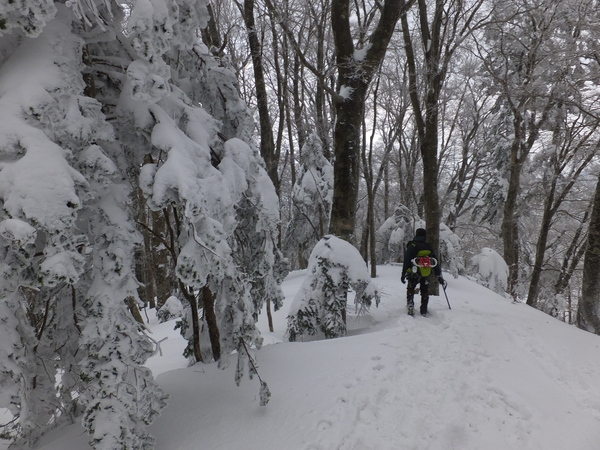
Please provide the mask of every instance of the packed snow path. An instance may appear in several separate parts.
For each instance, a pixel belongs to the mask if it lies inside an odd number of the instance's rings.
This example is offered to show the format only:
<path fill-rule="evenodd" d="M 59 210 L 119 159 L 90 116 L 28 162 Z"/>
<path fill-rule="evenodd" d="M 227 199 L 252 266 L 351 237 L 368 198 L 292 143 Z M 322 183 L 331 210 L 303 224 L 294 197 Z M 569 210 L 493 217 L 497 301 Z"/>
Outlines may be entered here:
<path fill-rule="evenodd" d="M 350 336 L 326 341 L 283 343 L 286 310 L 275 313 L 275 333 L 268 333 L 263 316 L 260 323 L 267 344 L 257 354 L 260 376 L 268 382 L 273 396 L 267 407 L 259 407 L 257 380 L 244 379 L 239 388 L 233 382 L 234 364 L 223 372 L 213 364 L 186 367 L 176 348 L 184 348 L 171 323 L 154 325 L 154 338 L 170 337 L 163 345 L 166 356 L 153 358 L 149 363 L 162 387 L 171 395 L 168 407 L 149 429 L 156 438 L 156 450 L 373 450 L 598 450 L 600 443 L 600 338 L 562 323 L 523 304 L 515 304 L 463 278 L 449 280 L 448 292 L 453 310 L 449 310 L 444 297 L 431 297 L 429 318 L 405 314 L 405 287 L 400 282 L 400 266 L 381 266 L 376 280 L 383 293 L 383 302 L 369 317 L 349 318 Z M 40 448 L 47 450 L 88 448 L 80 426 L 51 434 Z M 303 273 L 293 273 L 283 285 L 288 304 L 303 279 Z"/>

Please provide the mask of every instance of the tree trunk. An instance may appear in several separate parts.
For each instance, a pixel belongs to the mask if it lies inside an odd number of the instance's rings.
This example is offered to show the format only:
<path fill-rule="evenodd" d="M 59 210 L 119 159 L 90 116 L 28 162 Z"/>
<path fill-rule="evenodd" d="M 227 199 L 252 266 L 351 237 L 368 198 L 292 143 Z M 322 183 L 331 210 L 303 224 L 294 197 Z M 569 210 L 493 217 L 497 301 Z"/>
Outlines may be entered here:
<path fill-rule="evenodd" d="M 138 290 L 139 297 L 151 308 L 156 308 L 156 299 L 154 275 L 151 260 L 151 234 L 147 228 L 142 228 L 143 244 L 136 253 L 136 275 L 141 284 Z M 138 221 L 148 227 L 148 219 L 146 203 L 141 189 L 137 189 L 137 200 L 136 204 Z"/>
<path fill-rule="evenodd" d="M 440 257 L 439 248 L 440 213 L 438 187 L 438 139 L 439 109 L 438 105 L 445 73 L 444 65 L 441 60 L 442 40 L 441 30 L 443 19 L 443 0 L 436 0 L 434 15 L 430 17 L 427 10 L 427 3 L 423 0 L 418 1 L 421 32 L 421 40 L 425 51 L 425 73 L 423 74 L 425 94 L 422 101 L 419 97 L 417 82 L 416 58 L 408 21 L 406 15 L 402 15 L 402 28 L 409 73 L 410 98 L 413 109 L 418 136 L 423 168 L 424 218 L 426 223 L 427 239 Z M 436 296 L 439 292 L 439 288 L 435 280 L 430 287 L 431 294 Z M 449 50 L 445 56 L 447 64 L 451 54 Z"/>
<path fill-rule="evenodd" d="M 545 256 L 551 222 L 553 215 L 552 211 L 553 209 L 552 204 L 553 204 L 556 185 L 556 181 L 554 179 L 550 191 L 545 201 L 544 209 L 540 227 L 540 233 L 536 245 L 536 251 L 533 268 L 531 275 L 530 283 L 527 300 L 527 304 L 536 308 L 539 289 L 539 284 L 543 268 L 543 264 Z"/>
<path fill-rule="evenodd" d="M 520 149 L 519 143 L 521 139 L 515 133 L 515 141 L 512 146 L 511 151 L 511 158 L 509 168 L 509 173 L 508 188 L 504 205 L 501 232 L 503 244 L 503 256 L 509 270 L 508 283 L 508 292 L 515 301 L 517 298 L 517 290 L 519 263 L 519 243 L 517 209 L 517 201 L 520 191 L 520 179 L 523 163 L 523 159 L 518 156 Z"/>
<path fill-rule="evenodd" d="M 349 242 L 353 242 L 354 236 L 359 177 L 359 163 L 362 117 L 364 109 L 365 95 L 356 91 L 352 98 L 336 102 L 336 120 L 334 134 L 334 153 L 335 157 L 334 170 L 334 187 L 330 228 L 331 233 Z"/>
<path fill-rule="evenodd" d="M 354 234 L 358 191 L 361 129 L 367 92 L 375 72 L 381 64 L 401 13 L 406 11 L 413 1 L 406 2 L 395 0 L 388 0 L 381 6 L 381 15 L 377 25 L 368 40 L 369 46 L 364 57 L 360 60 L 355 59 L 355 47 L 350 25 L 350 0 L 331 0 L 331 17 L 338 72 L 337 84 L 338 92 L 334 99 L 336 118 L 334 133 L 334 188 L 330 227 L 330 232 L 347 241 L 353 241 Z"/>
<path fill-rule="evenodd" d="M 271 309 L 271 299 L 267 297 L 266 304 L 266 310 L 267 314 L 269 331 L 274 333 L 274 327 L 272 314 Z"/>
<path fill-rule="evenodd" d="M 164 246 L 162 241 L 156 236 L 162 236 L 165 241 L 167 241 L 167 209 L 160 211 L 152 211 L 150 215 L 152 222 L 151 226 L 154 234 L 151 238 L 151 258 L 153 276 L 155 283 L 157 302 L 157 309 L 161 308 L 172 293 L 170 274 L 170 257 L 171 253 L 169 249 Z"/>
<path fill-rule="evenodd" d="M 596 334 L 600 334 L 600 272 L 598 269 L 600 266 L 600 177 L 599 175 L 591 216 L 583 269 L 582 294 L 578 307 L 576 321 L 579 328 L 592 332 Z"/>
<path fill-rule="evenodd" d="M 221 350 L 220 345 L 220 334 L 214 307 L 214 296 L 208 287 L 204 286 L 201 291 L 200 295 L 202 300 L 205 321 L 207 323 L 213 358 L 217 362 L 220 358 L 220 354 Z"/>
<path fill-rule="evenodd" d="M 259 114 L 260 134 L 261 138 L 260 147 L 260 151 L 266 165 L 268 174 L 275 187 L 277 193 L 279 194 L 280 184 L 278 173 L 278 159 L 276 156 L 274 139 L 269 110 L 269 101 L 264 76 L 261 45 L 258 36 L 254 16 L 254 0 L 245 0 L 243 14 L 248 36 L 248 40 L 253 63 L 257 104 Z"/>
<path fill-rule="evenodd" d="M 220 35 L 214 15 L 214 11 L 211 3 L 207 2 L 206 6 L 209 18 L 207 24 L 206 28 L 202 29 L 202 39 L 212 53 L 218 56 L 222 49 L 222 41 Z"/>
<path fill-rule="evenodd" d="M 128 296 L 125 300 L 129 310 L 134 318 L 137 322 L 143 324 L 144 322 L 135 298 L 132 296 Z"/>
<path fill-rule="evenodd" d="M 191 293 L 185 285 L 179 279 L 179 284 L 181 292 L 190 305 L 191 311 L 192 331 L 193 335 L 192 340 L 192 350 L 196 362 L 201 362 L 203 361 L 200 343 L 200 334 L 199 311 L 197 297 Z"/>

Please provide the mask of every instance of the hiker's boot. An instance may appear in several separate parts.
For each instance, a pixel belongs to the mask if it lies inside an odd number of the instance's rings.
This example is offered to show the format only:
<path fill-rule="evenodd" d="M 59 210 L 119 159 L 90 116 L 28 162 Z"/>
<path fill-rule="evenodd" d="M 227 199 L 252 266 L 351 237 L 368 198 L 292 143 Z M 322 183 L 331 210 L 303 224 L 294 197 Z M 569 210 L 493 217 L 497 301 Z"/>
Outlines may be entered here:
<path fill-rule="evenodd" d="M 409 287 L 407 291 L 407 312 L 410 316 L 414 315 L 414 290 L 412 290 L 409 284 Z"/>

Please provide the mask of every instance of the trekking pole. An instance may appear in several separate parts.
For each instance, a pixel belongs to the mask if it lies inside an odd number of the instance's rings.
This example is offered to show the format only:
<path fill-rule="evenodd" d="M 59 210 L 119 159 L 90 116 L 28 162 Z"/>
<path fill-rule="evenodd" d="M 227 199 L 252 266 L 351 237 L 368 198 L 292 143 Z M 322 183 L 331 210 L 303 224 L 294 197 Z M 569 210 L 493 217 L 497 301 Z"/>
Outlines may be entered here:
<path fill-rule="evenodd" d="M 446 288 L 447 282 L 446 283 L 445 279 L 443 283 L 441 283 L 443 288 L 444 293 L 446 298 L 449 309 L 451 310 L 451 308 L 449 300 L 446 292 Z"/>

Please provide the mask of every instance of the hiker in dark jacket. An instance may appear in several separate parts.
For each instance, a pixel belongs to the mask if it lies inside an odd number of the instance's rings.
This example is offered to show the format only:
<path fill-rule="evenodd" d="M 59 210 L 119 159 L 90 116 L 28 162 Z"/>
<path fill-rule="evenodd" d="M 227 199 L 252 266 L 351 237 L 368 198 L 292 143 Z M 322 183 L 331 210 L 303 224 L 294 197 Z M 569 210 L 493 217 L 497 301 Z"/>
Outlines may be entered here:
<path fill-rule="evenodd" d="M 426 240 L 426 229 L 418 228 L 414 239 L 408 243 L 404 256 L 401 280 L 403 284 L 408 280 L 407 289 L 407 308 L 409 316 L 414 314 L 414 297 L 416 285 L 420 285 L 421 302 L 420 311 L 421 315 L 426 315 L 428 311 L 429 291 L 429 278 L 432 268 L 440 284 L 444 283 L 439 262 L 435 253 L 432 247 Z M 414 265 L 415 262 L 420 266 Z"/>

